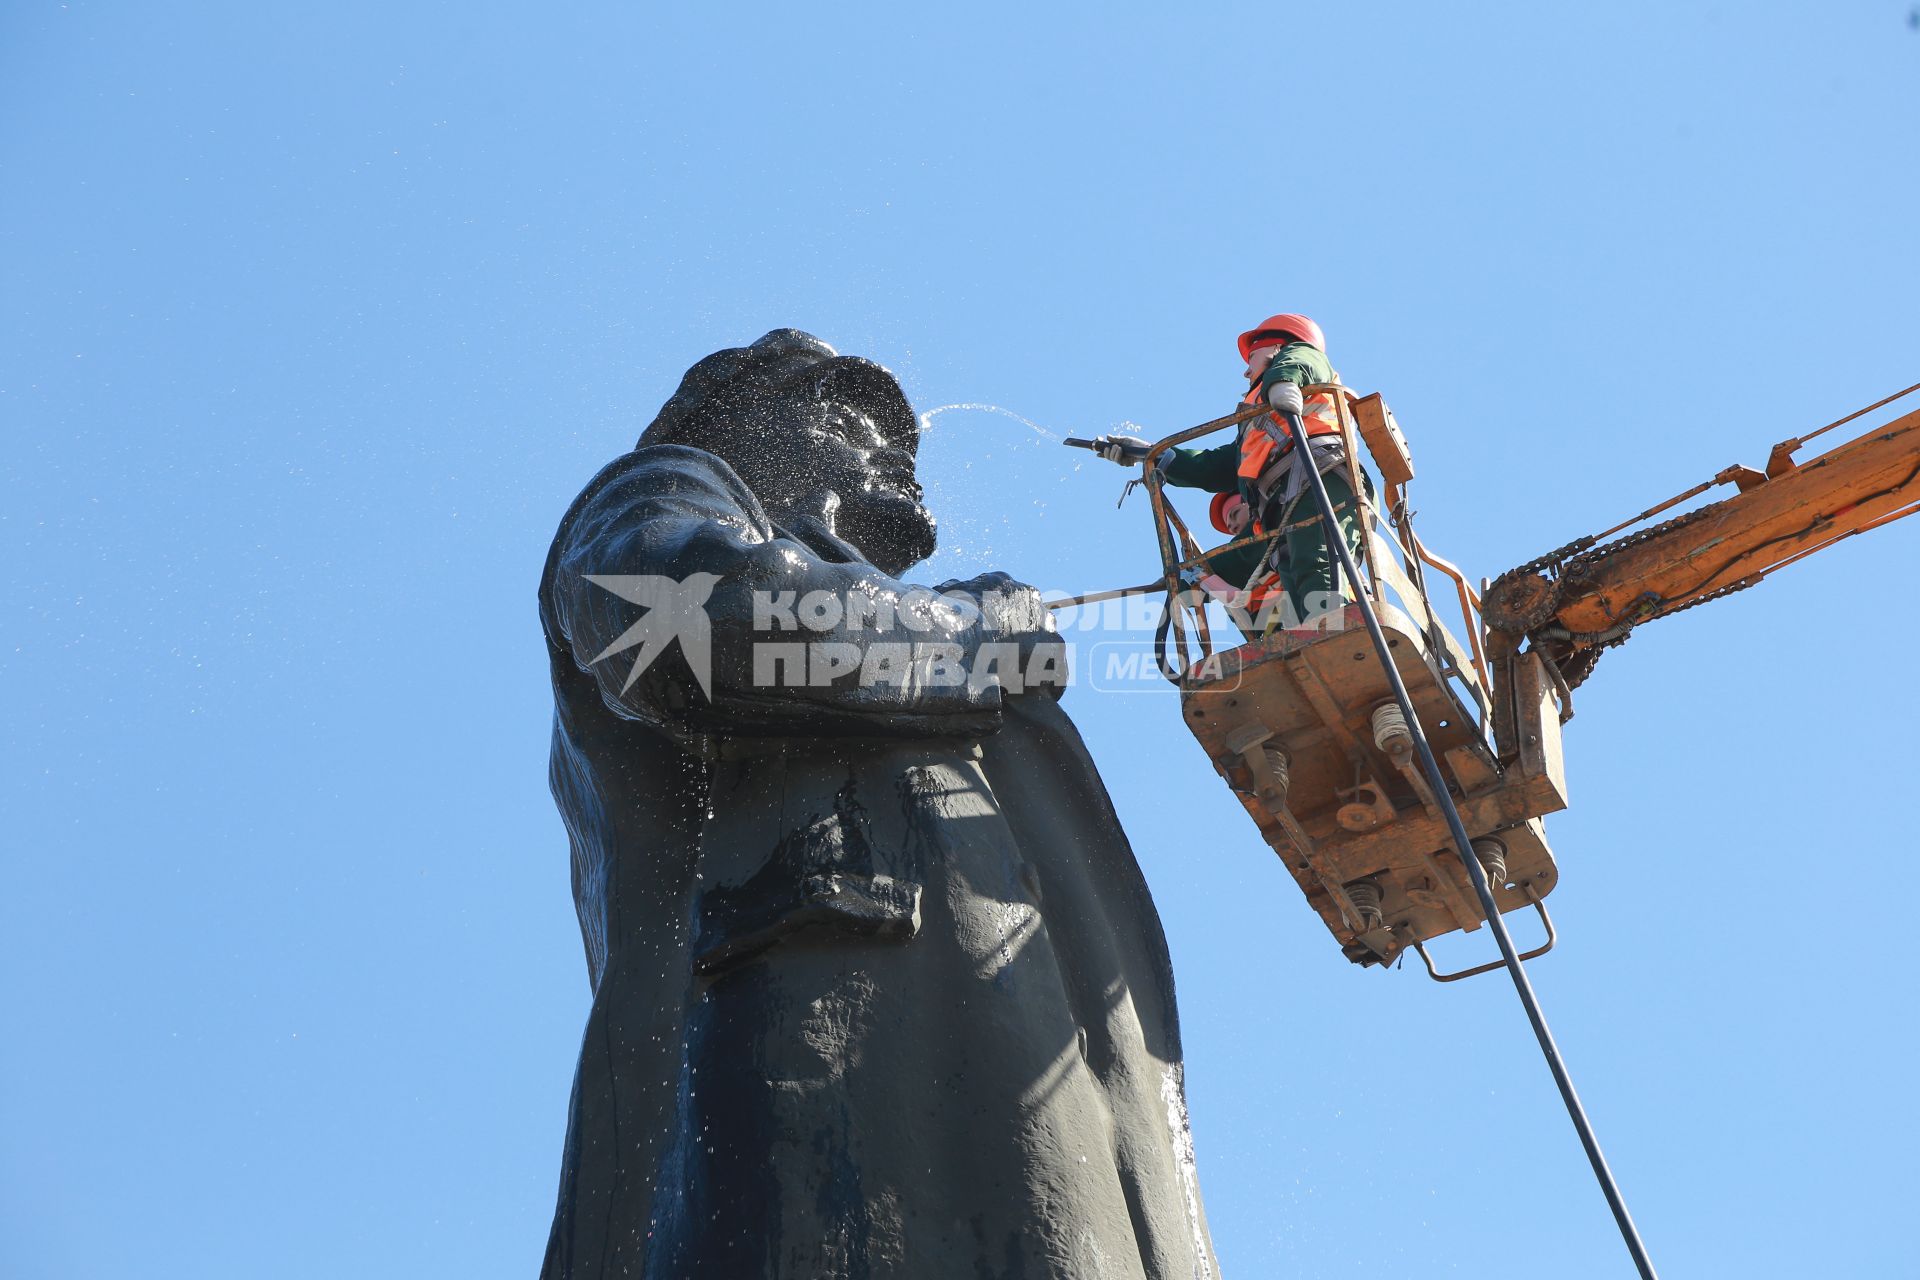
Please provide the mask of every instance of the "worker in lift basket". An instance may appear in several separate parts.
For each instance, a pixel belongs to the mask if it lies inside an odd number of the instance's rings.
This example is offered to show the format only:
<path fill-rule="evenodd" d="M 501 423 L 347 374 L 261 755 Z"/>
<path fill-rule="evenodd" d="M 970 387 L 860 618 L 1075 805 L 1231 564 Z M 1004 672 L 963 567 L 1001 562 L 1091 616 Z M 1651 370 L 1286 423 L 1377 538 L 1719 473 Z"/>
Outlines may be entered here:
<path fill-rule="evenodd" d="M 1314 463 L 1323 477 L 1348 547 L 1357 557 L 1361 528 L 1352 467 L 1347 456 L 1331 391 L 1303 396 L 1302 387 L 1339 381 L 1325 354 L 1325 338 L 1319 326 L 1305 315 L 1274 314 L 1237 339 L 1249 385 L 1242 404 L 1267 403 L 1275 412 L 1242 422 L 1236 440 L 1208 449 L 1173 449 L 1161 455 L 1158 466 L 1166 483 L 1215 492 L 1211 513 L 1215 527 L 1234 538 L 1287 530 L 1273 543 L 1253 543 L 1209 558 L 1210 586 L 1232 604 L 1260 616 L 1278 605 L 1282 625 L 1304 625 L 1338 604 L 1336 559 L 1281 412 L 1300 414 Z M 1148 451 L 1148 442 L 1133 436 L 1104 436 L 1097 443 L 1099 455 L 1122 465 L 1136 465 Z"/>

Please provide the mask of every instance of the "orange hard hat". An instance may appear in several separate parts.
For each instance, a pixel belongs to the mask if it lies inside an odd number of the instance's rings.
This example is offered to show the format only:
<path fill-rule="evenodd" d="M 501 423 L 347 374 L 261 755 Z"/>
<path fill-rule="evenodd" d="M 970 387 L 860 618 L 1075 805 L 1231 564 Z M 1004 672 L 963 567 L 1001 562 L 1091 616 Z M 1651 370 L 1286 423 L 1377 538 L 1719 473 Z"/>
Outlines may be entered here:
<path fill-rule="evenodd" d="M 1258 339 L 1274 337 L 1283 334 L 1308 342 L 1324 354 L 1326 350 L 1324 335 L 1317 323 L 1307 316 L 1291 313 L 1272 315 L 1238 337 L 1238 344 L 1242 360 L 1249 359 Z"/>
<path fill-rule="evenodd" d="M 1214 495 L 1209 508 L 1210 523 L 1221 533 L 1236 536 L 1246 528 L 1246 502 L 1236 490 Z"/>

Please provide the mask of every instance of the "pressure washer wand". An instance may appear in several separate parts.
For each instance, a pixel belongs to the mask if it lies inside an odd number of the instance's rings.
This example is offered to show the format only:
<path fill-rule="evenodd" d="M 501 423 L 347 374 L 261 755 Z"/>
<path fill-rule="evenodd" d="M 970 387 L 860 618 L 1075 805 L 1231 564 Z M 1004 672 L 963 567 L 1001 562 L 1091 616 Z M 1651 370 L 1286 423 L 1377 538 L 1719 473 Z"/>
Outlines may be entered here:
<path fill-rule="evenodd" d="M 1112 437 L 1104 436 L 1090 440 L 1076 437 L 1068 437 L 1060 442 L 1066 446 L 1081 448 L 1106 456 L 1104 452 L 1112 443 Z M 1151 450 L 1131 439 L 1126 447 L 1125 463 L 1143 462 Z M 1123 506 L 1126 499 L 1141 482 L 1141 478 L 1137 477 L 1128 480 L 1115 506 Z"/>
<path fill-rule="evenodd" d="M 1090 439 L 1071 437 L 1066 438 L 1060 442 L 1066 446 L 1086 449 L 1100 454 L 1115 442 L 1108 435 Z M 1143 461 L 1148 455 L 1150 449 L 1131 437 L 1122 437 L 1127 440 L 1125 462 L 1130 464 Z"/>

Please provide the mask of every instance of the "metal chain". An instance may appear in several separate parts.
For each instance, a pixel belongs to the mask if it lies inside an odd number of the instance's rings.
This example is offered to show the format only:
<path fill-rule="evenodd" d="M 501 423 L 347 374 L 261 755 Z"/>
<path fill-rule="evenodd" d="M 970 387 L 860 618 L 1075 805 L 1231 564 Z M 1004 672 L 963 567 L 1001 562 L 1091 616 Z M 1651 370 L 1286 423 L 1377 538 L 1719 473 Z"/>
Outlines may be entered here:
<path fill-rule="evenodd" d="M 1726 597 L 1756 585 L 1767 577 L 1766 573 L 1755 573 L 1726 586 L 1707 593 L 1676 607 L 1656 613 L 1653 617 L 1667 617 Z"/>
<path fill-rule="evenodd" d="M 1627 635 L 1622 635 L 1612 642 L 1577 651 L 1557 667 L 1570 692 L 1579 688 L 1595 669 L 1602 653 L 1605 649 L 1625 642 Z"/>
<path fill-rule="evenodd" d="M 1711 509 L 1711 504 L 1603 544 L 1598 544 L 1596 534 L 1579 538 L 1504 573 L 1491 581 L 1483 595 L 1483 600 L 1496 600 L 1505 584 L 1548 569 L 1556 578 L 1577 583 L 1587 570 L 1603 558 L 1685 526 L 1705 516 Z"/>
<path fill-rule="evenodd" d="M 1509 580 L 1555 566 L 1561 561 L 1593 546 L 1596 540 L 1595 535 L 1587 535 L 1566 544 L 1513 569 L 1504 572 L 1493 580 L 1489 589 Z"/>
<path fill-rule="evenodd" d="M 1578 575 L 1583 568 L 1594 564 L 1605 557 L 1686 526 L 1697 521 L 1710 513 L 1714 504 L 1710 504 L 1585 551 L 1569 559 L 1561 568 L 1561 576 Z"/>
<path fill-rule="evenodd" d="M 1652 613 L 1618 634 L 1592 644 L 1573 653 L 1560 666 L 1560 671 L 1570 690 L 1578 688 L 1591 675 L 1604 651 L 1625 644 L 1640 623 L 1670 616 L 1727 597 L 1756 585 L 1766 577 L 1765 572 L 1751 575 L 1673 608 Z M 1580 639 L 1577 634 L 1569 638 Z"/>

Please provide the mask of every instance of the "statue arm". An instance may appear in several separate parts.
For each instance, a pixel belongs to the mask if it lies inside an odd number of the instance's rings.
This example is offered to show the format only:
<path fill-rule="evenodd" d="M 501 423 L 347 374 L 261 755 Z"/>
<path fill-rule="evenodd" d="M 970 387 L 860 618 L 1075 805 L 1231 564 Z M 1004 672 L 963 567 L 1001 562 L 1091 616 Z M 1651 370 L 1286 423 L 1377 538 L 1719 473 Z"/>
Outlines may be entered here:
<path fill-rule="evenodd" d="M 775 530 L 749 489 L 724 462 L 703 450 L 659 445 L 626 455 L 601 473 L 567 515 L 548 560 L 541 607 L 549 641 L 595 682 L 613 712 L 681 735 L 762 736 L 980 735 L 998 727 L 1003 691 L 991 682 L 964 679 L 985 644 L 1018 642 L 1036 622 L 1031 611 L 990 602 L 987 607 L 893 579 L 863 561 L 833 561 Z M 635 642 L 632 629 L 649 617 L 660 623 Z M 846 617 L 848 602 L 856 602 L 860 616 Z M 649 649 L 670 633 L 676 643 Z"/>

